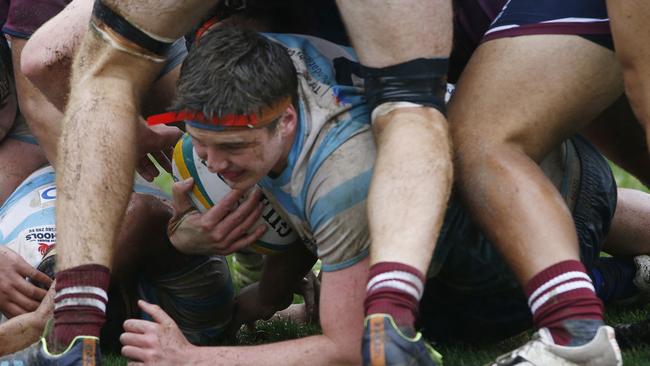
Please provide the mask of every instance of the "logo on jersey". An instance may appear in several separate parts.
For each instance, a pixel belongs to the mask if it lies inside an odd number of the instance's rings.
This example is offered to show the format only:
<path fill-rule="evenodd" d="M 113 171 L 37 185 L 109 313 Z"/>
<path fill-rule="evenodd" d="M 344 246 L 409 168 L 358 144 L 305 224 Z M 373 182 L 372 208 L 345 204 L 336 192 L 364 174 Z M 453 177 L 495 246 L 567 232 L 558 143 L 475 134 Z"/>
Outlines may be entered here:
<path fill-rule="evenodd" d="M 264 209 L 262 213 L 262 217 L 267 224 L 281 237 L 283 238 L 287 236 L 292 233 L 292 229 L 282 218 L 273 207 L 268 199 L 265 196 L 262 201 L 263 201 Z"/>
<path fill-rule="evenodd" d="M 42 204 L 55 200 L 56 200 L 56 187 L 50 187 L 45 189 L 39 190 L 39 195 L 41 203 Z"/>
<path fill-rule="evenodd" d="M 55 246 L 57 244 L 39 243 L 38 244 L 38 250 L 42 257 L 43 256 L 44 256 L 50 248 Z"/>
<path fill-rule="evenodd" d="M 40 245 L 44 244 L 53 245 L 56 241 L 56 232 L 54 226 L 46 226 L 44 227 L 36 227 L 28 229 L 27 233 L 25 236 L 25 241 L 34 242 L 38 242 L 40 251 Z"/>

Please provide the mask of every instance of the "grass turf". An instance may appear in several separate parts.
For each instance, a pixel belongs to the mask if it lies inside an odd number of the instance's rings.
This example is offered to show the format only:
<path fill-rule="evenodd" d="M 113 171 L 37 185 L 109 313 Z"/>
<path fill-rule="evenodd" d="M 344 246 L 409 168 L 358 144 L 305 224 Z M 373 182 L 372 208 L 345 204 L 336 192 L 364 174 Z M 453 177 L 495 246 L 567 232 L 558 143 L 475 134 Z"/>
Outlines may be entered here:
<path fill-rule="evenodd" d="M 495 344 L 481 346 L 460 344 L 436 346 L 436 349 L 444 356 L 444 364 L 448 366 L 472 366 L 481 365 L 493 360 L 499 355 L 507 352 L 521 345 L 527 341 L 529 334 L 523 334 Z M 237 343 L 243 345 L 250 345 L 273 342 L 302 337 L 319 333 L 319 328 L 312 326 L 302 326 L 288 321 L 259 321 L 255 331 L 244 329 L 238 337 Z M 639 308 L 608 308 L 606 315 L 606 319 L 609 324 L 625 323 L 639 321 L 648 316 L 647 309 Z M 650 345 L 642 345 L 629 349 L 623 350 L 623 356 L 624 364 L 630 366 L 650 366 Z M 649 191 L 640 182 L 617 167 L 612 166 L 618 186 Z M 104 364 L 109 366 L 126 365 L 126 360 L 118 355 L 105 355 Z M 161 182 L 168 189 L 171 182 L 170 178 L 162 178 Z"/>

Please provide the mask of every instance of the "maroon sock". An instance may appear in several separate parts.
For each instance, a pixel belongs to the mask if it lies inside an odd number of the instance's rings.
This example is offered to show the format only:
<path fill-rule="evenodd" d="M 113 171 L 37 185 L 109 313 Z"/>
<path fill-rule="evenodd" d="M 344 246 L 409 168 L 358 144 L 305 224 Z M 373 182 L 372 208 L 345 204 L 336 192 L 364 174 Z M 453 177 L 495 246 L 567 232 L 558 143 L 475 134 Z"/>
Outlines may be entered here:
<path fill-rule="evenodd" d="M 581 262 L 574 260 L 567 260 L 551 266 L 534 276 L 524 288 L 533 317 L 534 324 L 538 328 L 548 328 L 556 344 L 561 345 L 568 345 L 571 341 L 571 335 L 563 323 L 567 320 L 603 320 L 603 305 L 596 295 L 592 282 Z"/>
<path fill-rule="evenodd" d="M 371 266 L 370 271 L 366 297 L 364 303 L 366 315 L 382 313 L 391 315 L 399 327 L 413 328 L 418 311 L 419 302 L 422 296 L 424 285 L 424 275 L 415 268 L 405 264 L 397 262 L 381 262 Z"/>
<path fill-rule="evenodd" d="M 56 275 L 56 286 L 53 339 L 56 347 L 66 347 L 78 335 L 99 337 L 101 328 L 105 321 L 106 306 L 108 301 L 107 294 L 110 274 L 108 268 L 97 264 L 87 264 L 60 271 Z"/>

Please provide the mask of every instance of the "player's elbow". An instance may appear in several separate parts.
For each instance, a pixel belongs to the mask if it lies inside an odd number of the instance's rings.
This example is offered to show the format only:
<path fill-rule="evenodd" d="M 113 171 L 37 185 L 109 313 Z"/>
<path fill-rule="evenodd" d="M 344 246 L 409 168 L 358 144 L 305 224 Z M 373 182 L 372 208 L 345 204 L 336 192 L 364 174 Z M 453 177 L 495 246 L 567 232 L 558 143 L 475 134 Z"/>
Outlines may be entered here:
<path fill-rule="evenodd" d="M 46 90 L 54 83 L 64 82 L 63 78 L 67 78 L 67 73 L 59 73 L 68 67 L 71 61 L 71 56 L 65 55 L 60 51 L 55 54 L 37 40 L 32 39 L 26 43 L 21 55 L 20 70 L 24 76 L 30 80 L 34 85 L 42 91 Z"/>
<path fill-rule="evenodd" d="M 25 46 L 21 55 L 20 66 L 21 71 L 31 82 L 36 84 L 37 80 L 41 79 L 46 72 L 46 68 L 44 60 L 43 50 L 33 46 L 33 42 L 28 42 Z"/>

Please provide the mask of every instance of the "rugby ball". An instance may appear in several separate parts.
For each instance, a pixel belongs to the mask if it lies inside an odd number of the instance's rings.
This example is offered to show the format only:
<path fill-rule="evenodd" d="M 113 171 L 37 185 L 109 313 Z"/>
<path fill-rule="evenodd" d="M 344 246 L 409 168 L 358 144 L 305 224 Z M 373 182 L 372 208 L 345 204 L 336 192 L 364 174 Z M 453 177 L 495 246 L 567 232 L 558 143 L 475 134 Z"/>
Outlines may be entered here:
<path fill-rule="evenodd" d="M 216 174 L 210 172 L 205 164 L 198 156 L 192 144 L 190 136 L 186 134 L 179 140 L 174 149 L 172 167 L 174 181 L 181 181 L 190 177 L 194 177 L 194 187 L 188 197 L 200 212 L 204 212 L 220 202 L 232 189 Z M 291 225 L 284 220 L 272 205 L 265 195 L 263 201 L 264 206 L 262 214 L 255 227 L 263 223 L 267 225 L 267 229 L 263 236 L 254 244 L 250 248 L 259 253 L 265 254 L 281 252 L 285 250 L 298 239 L 296 232 L 292 229 Z"/>

